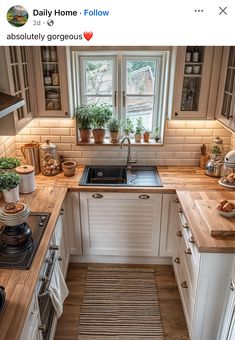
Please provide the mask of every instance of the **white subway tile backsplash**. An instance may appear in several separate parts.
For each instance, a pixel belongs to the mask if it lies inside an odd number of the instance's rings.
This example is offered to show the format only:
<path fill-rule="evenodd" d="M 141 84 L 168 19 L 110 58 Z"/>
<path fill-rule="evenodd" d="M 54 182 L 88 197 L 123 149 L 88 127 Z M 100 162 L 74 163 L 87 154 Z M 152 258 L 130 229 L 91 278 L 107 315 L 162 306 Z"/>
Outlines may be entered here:
<path fill-rule="evenodd" d="M 194 134 L 194 129 L 176 129 L 175 131 L 175 135 L 178 136 L 193 136 Z"/>
<path fill-rule="evenodd" d="M 82 154 L 83 157 L 86 158 L 101 157 L 101 151 L 83 151 Z"/>
<path fill-rule="evenodd" d="M 174 152 L 156 152 L 156 159 L 174 159 Z"/>
<path fill-rule="evenodd" d="M 37 128 L 31 128 L 30 134 L 35 135 L 46 135 L 50 134 L 50 130 L 49 127 L 45 128 L 40 128 L 41 127 Z"/>
<path fill-rule="evenodd" d="M 193 157 L 192 156 L 192 152 L 175 152 L 174 154 L 174 158 L 177 159 L 186 159 L 195 158 Z"/>
<path fill-rule="evenodd" d="M 166 166 L 180 166 L 181 164 L 181 160 L 173 159 L 165 159 L 164 164 Z"/>
<path fill-rule="evenodd" d="M 111 159 L 105 158 L 93 158 L 93 165 L 110 165 L 111 163 Z"/>
<path fill-rule="evenodd" d="M 40 137 L 41 139 L 41 143 L 43 143 L 47 140 L 48 140 L 52 143 L 57 143 L 61 142 L 61 137 L 59 136 L 48 135 L 44 135 Z M 34 137 L 33 135 L 32 137 Z"/>
<path fill-rule="evenodd" d="M 213 132 L 213 136 L 217 137 L 216 136 L 222 137 L 227 136 L 231 136 L 231 132 L 226 129 L 222 128 L 218 128 L 220 129 L 214 129 Z"/>
<path fill-rule="evenodd" d="M 182 166 L 199 166 L 199 159 L 182 159 Z"/>
<path fill-rule="evenodd" d="M 176 135 L 176 129 L 166 129 L 165 134 L 166 137 L 172 137 Z"/>
<path fill-rule="evenodd" d="M 200 128 L 204 128 L 205 124 L 205 121 L 197 120 L 191 120 L 193 121 L 188 120 L 186 123 L 186 128 L 193 128 L 195 129 Z"/>
<path fill-rule="evenodd" d="M 165 144 L 180 144 L 184 143 L 184 137 L 166 137 L 165 140 Z"/>
<path fill-rule="evenodd" d="M 25 127 L 18 133 L 21 135 L 27 135 L 31 134 L 31 128 L 27 127 Z"/>
<path fill-rule="evenodd" d="M 106 145 L 102 146 L 104 145 L 95 146 L 97 145 L 92 145 L 91 147 L 92 151 L 108 151 L 112 150 L 113 151 L 118 150 L 119 152 L 121 148 L 120 147 L 112 146 L 113 147 Z"/>
<path fill-rule="evenodd" d="M 64 151 L 62 152 L 65 158 L 71 158 L 69 159 L 73 158 L 71 159 L 76 158 L 81 158 L 83 156 L 81 151 Z"/>
<path fill-rule="evenodd" d="M 32 143 L 30 142 L 35 141 L 39 143 L 41 142 L 41 136 L 37 135 L 31 136 L 33 135 L 23 135 L 21 140 L 26 143 Z"/>
<path fill-rule="evenodd" d="M 182 151 L 184 147 L 184 144 L 169 144 L 167 145 L 166 143 L 166 146 L 160 150 L 158 149 L 156 150 L 158 154 L 158 151 L 165 151 L 169 152 L 178 151 Z"/>
<path fill-rule="evenodd" d="M 57 143 L 58 151 L 71 151 L 72 149 L 72 145 L 68 143 Z"/>
<path fill-rule="evenodd" d="M 66 119 L 60 119 L 59 122 L 59 126 L 63 128 L 67 127 L 72 128 L 76 127 L 75 126 L 75 120 L 68 118 Z"/>
<path fill-rule="evenodd" d="M 101 151 L 100 153 L 102 158 L 108 158 L 119 157 L 120 155 L 120 153 L 116 151 L 117 152 L 107 151 Z"/>
<path fill-rule="evenodd" d="M 9 148 L 13 147 L 11 146 L 14 145 L 15 141 L 15 136 L 11 136 L 13 137 L 10 137 L 6 140 L 4 144 L 5 150 L 7 152 Z"/>
<path fill-rule="evenodd" d="M 207 129 L 203 128 L 205 129 L 195 129 L 195 136 L 212 136 L 213 130 L 211 129 Z"/>
<path fill-rule="evenodd" d="M 167 121 L 166 128 L 167 129 L 184 129 L 186 126 L 186 121 L 184 120 L 169 120 L 171 121 Z"/>
<path fill-rule="evenodd" d="M 76 143 L 76 137 L 74 136 L 61 136 L 61 143 L 73 143 L 74 146 Z"/>
<path fill-rule="evenodd" d="M 199 143 L 201 144 L 203 140 L 203 138 L 201 137 L 185 137 L 185 144 L 199 144 Z"/>
<path fill-rule="evenodd" d="M 60 123 L 59 119 L 53 119 L 43 118 L 45 119 L 41 119 L 40 122 L 40 127 L 46 127 L 53 128 L 60 127 Z"/>
<path fill-rule="evenodd" d="M 214 120 L 207 120 L 209 121 L 205 121 L 205 128 L 210 128 L 212 129 L 221 128 L 221 125 L 218 121 Z"/>
<path fill-rule="evenodd" d="M 50 128 L 50 134 L 53 135 L 58 135 L 56 136 L 61 135 L 59 136 L 66 135 L 70 135 L 70 129 L 68 128 Z"/>
<path fill-rule="evenodd" d="M 154 158 L 156 157 L 156 153 L 154 152 L 138 152 L 137 154 L 136 152 L 136 157 L 137 159 L 141 159 L 145 158 L 146 159 L 150 158 Z"/>

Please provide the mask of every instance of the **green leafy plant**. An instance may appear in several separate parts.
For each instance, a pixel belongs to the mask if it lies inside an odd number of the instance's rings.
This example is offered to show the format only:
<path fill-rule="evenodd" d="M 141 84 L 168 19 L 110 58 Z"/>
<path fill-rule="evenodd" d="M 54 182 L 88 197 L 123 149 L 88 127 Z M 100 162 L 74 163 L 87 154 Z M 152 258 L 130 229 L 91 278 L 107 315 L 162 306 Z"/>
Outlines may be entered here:
<path fill-rule="evenodd" d="M 142 117 L 138 117 L 136 122 L 135 133 L 140 134 L 142 134 L 145 129 L 143 123 Z"/>
<path fill-rule="evenodd" d="M 221 150 L 219 146 L 215 145 L 214 145 L 211 150 L 211 153 L 214 154 L 220 154 L 221 152 Z"/>
<path fill-rule="evenodd" d="M 110 132 L 118 132 L 120 129 L 120 122 L 117 118 L 113 118 L 108 122 L 107 126 Z"/>
<path fill-rule="evenodd" d="M 20 163 L 19 159 L 11 157 L 7 158 L 9 157 L 1 157 L 0 160 L 0 169 L 12 169 L 19 166 L 20 164 Z"/>
<path fill-rule="evenodd" d="M 0 190 L 8 190 L 16 188 L 17 186 L 20 182 L 22 178 L 17 173 L 13 172 L 4 172 L 0 174 Z"/>
<path fill-rule="evenodd" d="M 157 143 L 160 139 L 159 132 L 160 132 L 160 128 L 158 127 L 157 126 L 154 130 L 154 138 Z"/>
<path fill-rule="evenodd" d="M 93 122 L 92 107 L 91 105 L 86 105 L 82 104 L 75 108 L 74 117 L 76 119 L 78 126 L 79 129 L 87 130 L 91 129 L 91 128 Z"/>
<path fill-rule="evenodd" d="M 93 104 L 92 106 L 91 104 L 91 109 L 93 120 L 92 125 L 93 123 L 93 128 L 100 129 L 104 128 L 111 118 L 112 117 L 112 113 L 111 106 L 107 104 L 103 104 L 99 105 Z"/>
<path fill-rule="evenodd" d="M 130 118 L 126 118 L 122 123 L 123 129 L 125 133 L 133 133 L 134 131 L 134 125 Z"/>

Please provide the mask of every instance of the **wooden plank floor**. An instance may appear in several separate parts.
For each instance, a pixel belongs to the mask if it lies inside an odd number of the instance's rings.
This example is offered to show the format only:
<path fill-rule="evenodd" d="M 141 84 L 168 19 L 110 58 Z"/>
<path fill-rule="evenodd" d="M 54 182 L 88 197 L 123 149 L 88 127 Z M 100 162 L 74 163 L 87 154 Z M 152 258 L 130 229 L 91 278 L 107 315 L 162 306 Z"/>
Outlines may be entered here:
<path fill-rule="evenodd" d="M 106 266 L 111 267 L 119 266 L 124 267 L 133 267 L 154 268 L 156 273 L 156 278 L 162 319 L 165 338 L 165 340 L 189 340 L 188 334 L 181 303 L 176 283 L 172 266 L 168 265 L 119 265 L 102 265 L 96 264 L 97 267 L 102 267 Z M 58 322 L 55 338 L 55 340 L 77 340 L 78 336 L 78 322 L 84 291 L 86 272 L 89 265 L 83 264 L 71 263 L 69 267 L 68 273 L 66 281 L 70 292 L 68 297 L 65 302 L 63 315 L 61 317 Z"/>

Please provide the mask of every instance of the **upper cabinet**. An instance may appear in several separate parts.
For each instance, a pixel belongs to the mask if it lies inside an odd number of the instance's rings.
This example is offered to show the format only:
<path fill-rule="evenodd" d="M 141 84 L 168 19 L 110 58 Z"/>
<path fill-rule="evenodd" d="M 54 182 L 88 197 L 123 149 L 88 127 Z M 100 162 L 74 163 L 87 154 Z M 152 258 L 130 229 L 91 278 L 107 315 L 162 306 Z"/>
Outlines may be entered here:
<path fill-rule="evenodd" d="M 235 46 L 231 47 L 224 47 L 223 51 L 223 55 L 221 71 L 220 77 L 218 97 L 216 114 L 216 118 L 220 120 L 223 123 L 230 128 L 235 131 Z"/>
<path fill-rule="evenodd" d="M 1 118 L 0 123 L 0 135 L 14 135 L 18 133 L 32 118 L 36 109 L 35 104 L 31 99 L 32 93 L 34 90 L 34 83 L 31 76 L 33 73 L 33 63 L 32 52 L 30 48 L 25 46 L 11 46 L 9 47 L 0 47 L 0 72 L 1 76 L 0 83 L 0 92 L 1 92 L 24 98 L 25 105 Z"/>
<path fill-rule="evenodd" d="M 188 46 L 186 47 L 179 47 L 178 49 L 175 73 L 175 77 L 173 103 L 173 107 L 172 118 L 175 119 L 181 118 L 182 119 L 196 119 L 194 118 L 202 119 L 204 118 L 213 119 L 215 115 L 216 100 L 216 96 L 218 88 L 219 73 L 221 62 L 222 52 L 222 48 L 218 47 Z"/>
<path fill-rule="evenodd" d="M 38 85 L 37 95 L 38 97 L 38 102 L 39 116 L 50 117 L 64 117 L 68 116 L 68 96 L 67 92 L 68 88 L 67 80 L 66 63 L 66 51 L 64 47 L 48 46 L 44 46 L 40 47 L 34 47 L 34 56 L 36 77 L 36 81 Z"/>

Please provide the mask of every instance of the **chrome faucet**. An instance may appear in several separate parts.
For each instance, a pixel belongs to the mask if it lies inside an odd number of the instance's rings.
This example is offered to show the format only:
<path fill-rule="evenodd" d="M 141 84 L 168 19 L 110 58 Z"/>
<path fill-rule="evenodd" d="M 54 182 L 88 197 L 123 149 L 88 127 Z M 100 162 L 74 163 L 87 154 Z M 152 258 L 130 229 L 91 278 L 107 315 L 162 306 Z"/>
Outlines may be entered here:
<path fill-rule="evenodd" d="M 136 160 L 132 160 L 131 157 L 131 141 L 129 136 L 125 135 L 122 139 L 120 145 L 120 146 L 122 149 L 125 141 L 126 139 L 128 143 L 128 146 L 127 161 L 127 169 L 131 169 L 131 164 L 136 163 Z"/>

